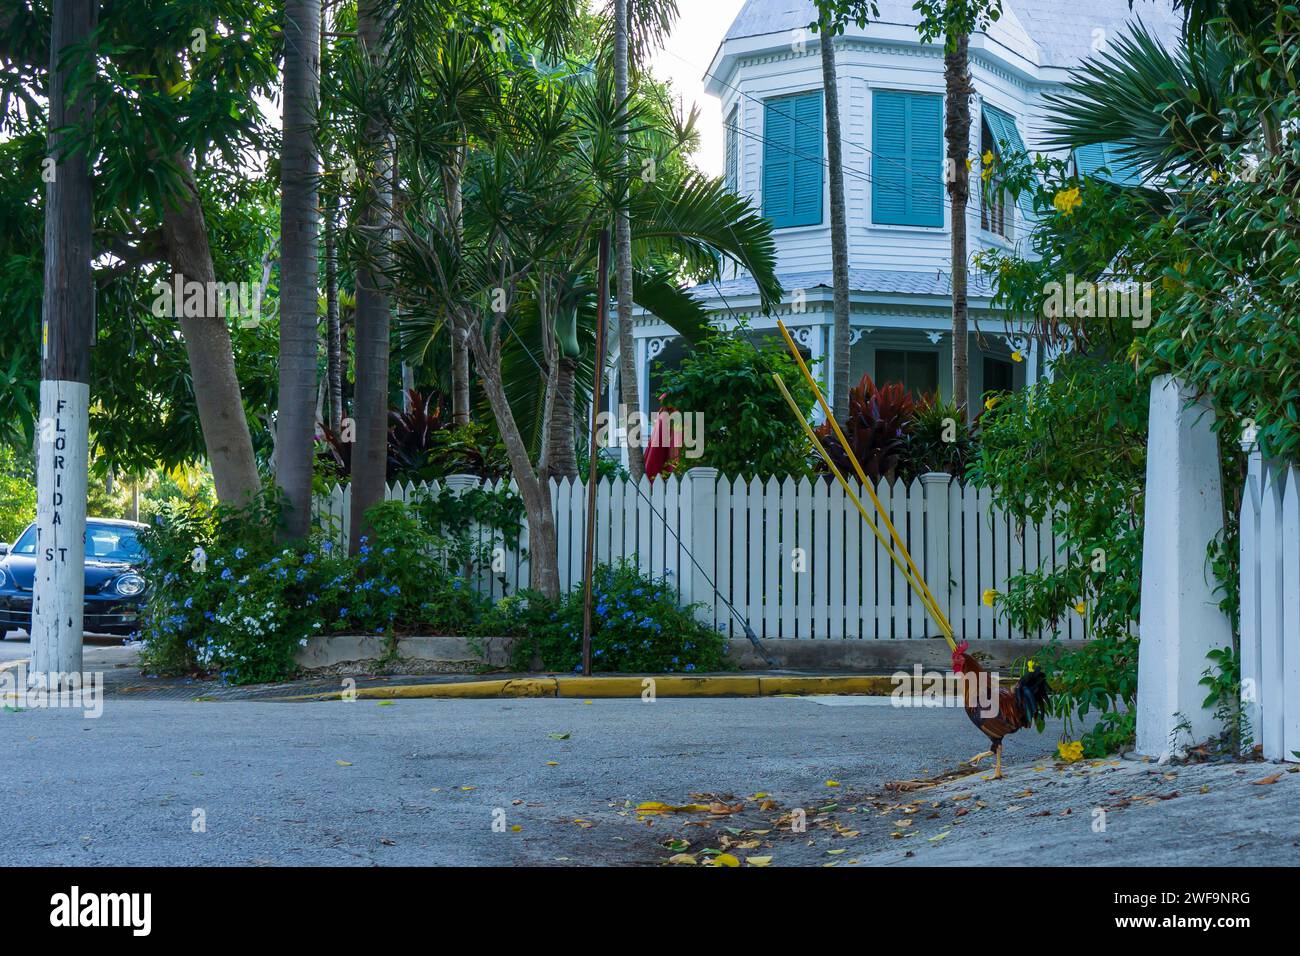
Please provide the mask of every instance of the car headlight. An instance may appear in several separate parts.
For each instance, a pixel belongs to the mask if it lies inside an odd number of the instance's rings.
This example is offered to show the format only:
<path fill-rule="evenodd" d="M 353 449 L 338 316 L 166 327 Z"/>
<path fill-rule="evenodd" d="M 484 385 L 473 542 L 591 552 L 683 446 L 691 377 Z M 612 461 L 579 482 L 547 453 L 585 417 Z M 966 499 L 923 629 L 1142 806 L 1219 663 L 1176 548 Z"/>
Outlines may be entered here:
<path fill-rule="evenodd" d="M 118 578 L 115 583 L 114 587 L 117 593 L 124 596 L 135 596 L 140 594 L 146 587 L 145 580 L 140 576 L 136 574 L 125 574 Z"/>

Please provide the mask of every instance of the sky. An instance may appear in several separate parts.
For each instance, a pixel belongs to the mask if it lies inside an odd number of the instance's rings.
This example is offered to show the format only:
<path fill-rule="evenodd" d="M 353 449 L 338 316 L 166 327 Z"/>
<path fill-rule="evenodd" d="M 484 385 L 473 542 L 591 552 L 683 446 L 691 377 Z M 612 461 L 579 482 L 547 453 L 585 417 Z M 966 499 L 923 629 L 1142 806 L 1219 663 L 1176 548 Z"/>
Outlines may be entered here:
<path fill-rule="evenodd" d="M 694 156 L 695 164 L 704 172 L 719 177 L 723 172 L 723 144 L 720 100 L 704 93 L 704 75 L 723 37 L 743 5 L 745 0 L 679 0 L 679 16 L 664 48 L 656 52 L 651 61 L 651 70 L 658 79 L 671 81 L 674 93 L 684 104 L 683 114 L 688 114 L 693 103 L 700 107 L 700 115 L 697 127 L 700 133 L 700 147 Z"/>

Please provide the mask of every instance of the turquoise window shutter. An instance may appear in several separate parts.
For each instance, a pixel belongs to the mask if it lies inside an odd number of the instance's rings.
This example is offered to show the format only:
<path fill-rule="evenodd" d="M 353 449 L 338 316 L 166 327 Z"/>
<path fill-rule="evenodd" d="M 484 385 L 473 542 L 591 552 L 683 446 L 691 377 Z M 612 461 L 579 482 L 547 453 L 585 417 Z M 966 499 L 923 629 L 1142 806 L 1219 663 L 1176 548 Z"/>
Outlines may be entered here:
<path fill-rule="evenodd" d="M 873 92 L 872 150 L 872 218 L 874 223 L 939 227 L 943 225 L 942 136 L 942 99 L 940 95 L 887 90 Z"/>
<path fill-rule="evenodd" d="M 822 95 L 821 90 L 811 93 L 765 100 L 763 192 L 763 210 L 775 228 L 814 225 L 822 223 L 823 169 L 823 128 Z"/>
<path fill-rule="evenodd" d="M 1120 158 L 1117 145 L 1113 143 L 1099 143 L 1078 147 L 1074 152 L 1078 172 L 1081 177 L 1093 177 L 1122 186 L 1140 186 L 1144 177 L 1135 165 Z M 1106 172 L 1098 171 L 1104 167 Z"/>
<path fill-rule="evenodd" d="M 985 122 L 988 126 L 999 156 L 1026 152 L 1025 144 L 1018 130 L 1014 118 L 995 107 L 984 105 L 982 109 Z M 1018 204 L 1025 217 L 1032 217 L 1034 213 L 1032 199 L 1027 191 L 1019 195 Z"/>

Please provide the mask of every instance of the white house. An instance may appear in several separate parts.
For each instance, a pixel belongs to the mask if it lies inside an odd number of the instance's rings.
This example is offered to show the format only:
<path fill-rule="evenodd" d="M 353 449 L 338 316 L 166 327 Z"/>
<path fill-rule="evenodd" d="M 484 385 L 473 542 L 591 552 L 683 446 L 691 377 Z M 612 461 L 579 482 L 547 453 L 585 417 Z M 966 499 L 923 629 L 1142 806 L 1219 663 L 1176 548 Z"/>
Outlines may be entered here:
<path fill-rule="evenodd" d="M 915 391 L 951 395 L 950 204 L 943 183 L 943 41 L 921 44 L 911 0 L 879 0 L 879 20 L 835 38 L 850 261 L 853 383 L 868 372 L 878 381 L 901 380 Z M 824 358 L 832 340 L 831 238 L 819 35 L 807 29 L 816 17 L 813 0 L 748 0 L 723 39 L 706 73 L 706 91 L 722 100 L 727 180 L 773 220 L 779 277 L 786 294 L 778 313 L 813 357 Z M 1097 0 L 1003 0 L 1001 18 L 970 40 L 972 158 L 1006 143 L 1044 152 L 1044 94 L 1060 87 L 1071 69 L 1113 40 L 1137 17 L 1170 47 L 1177 44 L 1181 20 L 1165 0 Z M 970 272 L 970 396 L 973 404 L 988 390 L 1020 387 L 1041 375 L 1044 358 L 1021 324 L 990 308 L 990 289 L 977 271 Z M 657 317 L 640 311 L 633 317 L 642 410 L 656 407 L 658 371 L 680 360 L 685 344 Z M 1022 245 L 1033 224 L 1027 210 L 1009 203 L 987 208 L 979 196 L 977 161 L 968 214 L 968 251 Z M 695 289 L 724 328 L 745 315 L 754 329 L 774 328 L 774 320 L 759 315 L 757 287 L 741 273 Z M 1091 169 L 1104 160 L 1103 146 L 1077 154 L 1079 168 Z M 610 382 L 611 412 L 617 408 L 617 380 Z M 819 374 L 829 383 L 832 362 L 822 361 Z"/>

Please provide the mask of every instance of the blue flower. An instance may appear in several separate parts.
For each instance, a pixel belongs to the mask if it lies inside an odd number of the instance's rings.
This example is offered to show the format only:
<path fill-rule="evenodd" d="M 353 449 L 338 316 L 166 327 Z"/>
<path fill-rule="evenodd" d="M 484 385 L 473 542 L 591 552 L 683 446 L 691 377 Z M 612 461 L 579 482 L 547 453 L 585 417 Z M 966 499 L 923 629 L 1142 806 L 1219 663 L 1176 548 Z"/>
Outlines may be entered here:
<path fill-rule="evenodd" d="M 236 559 L 240 559 L 244 558 L 247 554 L 246 550 L 241 547 L 235 550 L 234 555 Z"/>
<path fill-rule="evenodd" d="M 223 580 L 229 580 L 233 577 L 231 569 L 228 568 L 222 571 L 221 578 Z"/>
<path fill-rule="evenodd" d="M 348 613 L 348 608 L 345 607 L 340 609 L 339 614 L 339 618 L 341 619 L 346 617 Z"/>
<path fill-rule="evenodd" d="M 634 616 L 633 612 L 630 610 L 626 610 L 621 616 L 624 621 Z"/>
<path fill-rule="evenodd" d="M 689 663 L 683 668 L 687 671 L 692 671 L 695 669 L 695 665 L 693 663 Z"/>
<path fill-rule="evenodd" d="M 392 547 L 386 547 L 380 552 L 384 555 L 389 555 L 394 553 L 395 549 Z"/>
<path fill-rule="evenodd" d="M 188 608 L 192 608 L 193 604 L 193 598 L 188 596 L 184 602 L 184 607 L 188 609 Z"/>
<path fill-rule="evenodd" d="M 315 555 L 312 553 L 308 553 L 303 556 L 303 564 L 309 564 L 313 563 L 315 559 Z"/>

